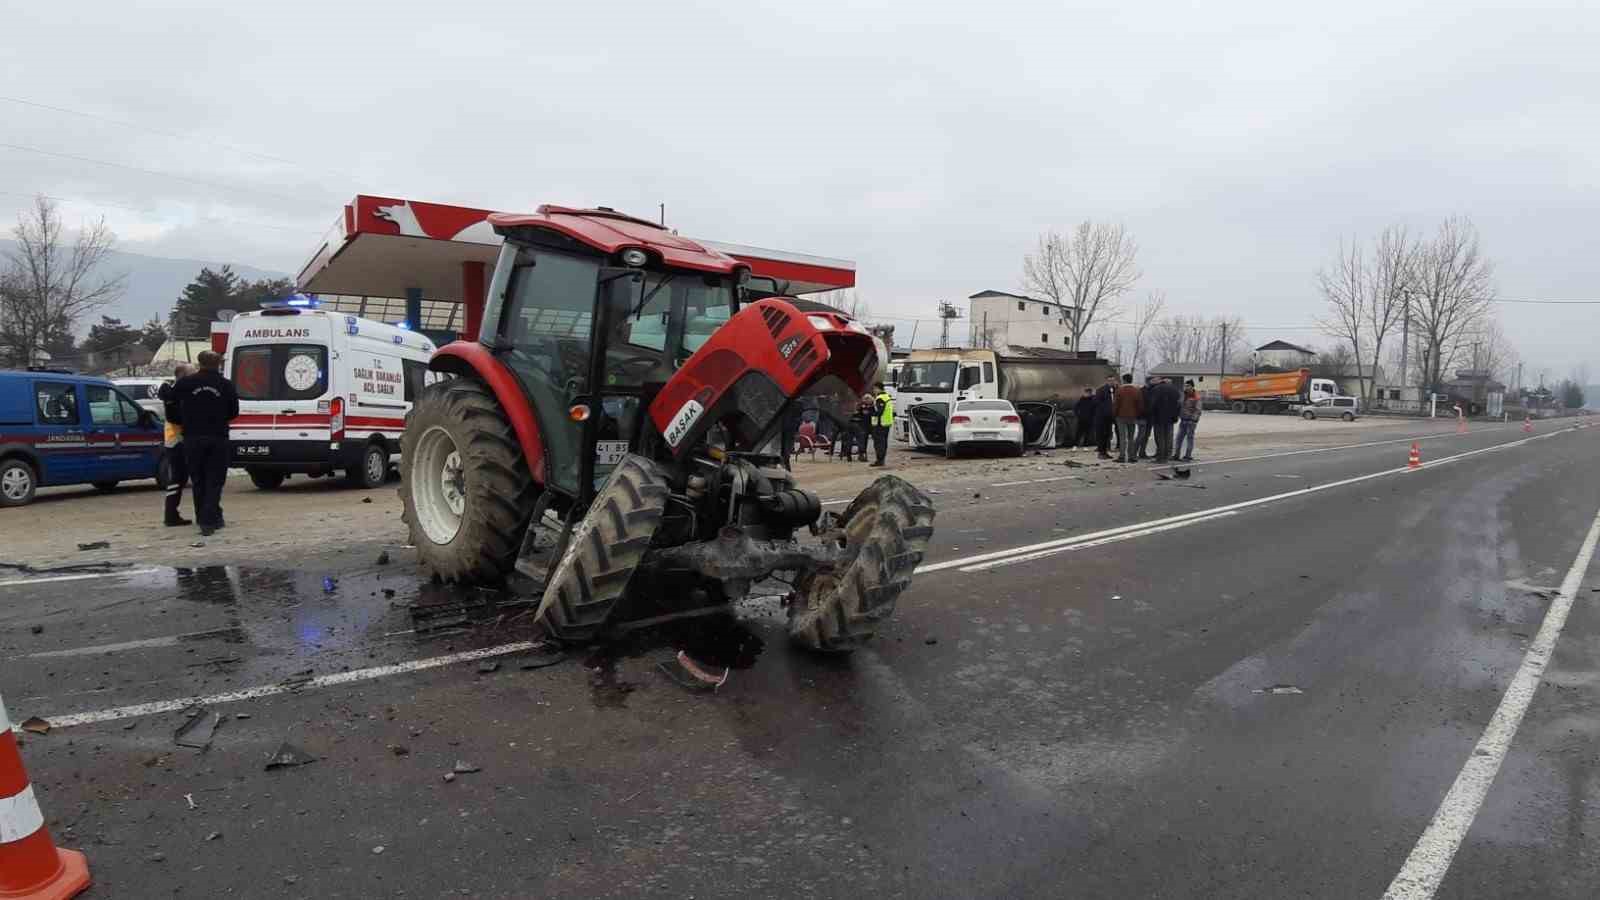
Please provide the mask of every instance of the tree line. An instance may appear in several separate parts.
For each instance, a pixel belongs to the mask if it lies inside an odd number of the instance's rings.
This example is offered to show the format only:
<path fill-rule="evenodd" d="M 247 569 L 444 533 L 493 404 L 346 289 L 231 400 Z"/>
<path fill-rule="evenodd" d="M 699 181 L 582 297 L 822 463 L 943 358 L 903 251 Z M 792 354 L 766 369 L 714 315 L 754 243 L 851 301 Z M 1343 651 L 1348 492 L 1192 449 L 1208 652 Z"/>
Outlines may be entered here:
<path fill-rule="evenodd" d="M 225 265 L 216 271 L 205 266 L 177 297 L 166 319 L 154 318 L 140 326 L 101 313 L 126 294 L 126 274 L 105 272 L 117 238 L 102 219 L 85 223 L 69 239 L 56 203 L 40 195 L 12 229 L 17 249 L 0 254 L 0 367 L 18 367 L 50 360 L 70 364 L 77 361 L 122 362 L 137 358 L 139 348 L 151 355 L 169 338 L 204 339 L 221 310 L 253 310 L 263 301 L 293 293 L 294 285 L 289 279 L 244 280 Z M 99 319 L 79 341 L 79 328 L 98 313 Z"/>

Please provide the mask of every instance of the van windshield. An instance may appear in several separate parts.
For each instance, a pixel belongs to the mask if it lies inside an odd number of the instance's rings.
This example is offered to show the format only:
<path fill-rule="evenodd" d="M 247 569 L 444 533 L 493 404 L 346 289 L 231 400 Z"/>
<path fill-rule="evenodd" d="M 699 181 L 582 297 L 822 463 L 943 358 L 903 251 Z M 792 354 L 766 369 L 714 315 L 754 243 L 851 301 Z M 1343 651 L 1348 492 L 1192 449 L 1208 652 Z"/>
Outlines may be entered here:
<path fill-rule="evenodd" d="M 901 370 L 898 387 L 903 390 L 934 392 L 951 390 L 956 376 L 957 364 L 953 361 L 942 361 L 938 362 L 906 362 Z"/>

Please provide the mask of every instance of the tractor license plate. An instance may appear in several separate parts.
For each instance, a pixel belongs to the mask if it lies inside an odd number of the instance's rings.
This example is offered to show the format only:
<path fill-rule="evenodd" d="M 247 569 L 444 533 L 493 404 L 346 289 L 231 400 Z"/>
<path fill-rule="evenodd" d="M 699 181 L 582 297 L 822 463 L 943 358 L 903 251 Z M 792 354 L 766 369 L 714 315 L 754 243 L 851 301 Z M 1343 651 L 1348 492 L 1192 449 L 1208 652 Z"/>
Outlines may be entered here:
<path fill-rule="evenodd" d="M 973 440 L 994 440 L 998 438 L 998 432 L 973 432 Z"/>
<path fill-rule="evenodd" d="M 628 451 L 628 441 L 598 441 L 596 445 L 596 465 L 615 465 L 621 463 Z"/>

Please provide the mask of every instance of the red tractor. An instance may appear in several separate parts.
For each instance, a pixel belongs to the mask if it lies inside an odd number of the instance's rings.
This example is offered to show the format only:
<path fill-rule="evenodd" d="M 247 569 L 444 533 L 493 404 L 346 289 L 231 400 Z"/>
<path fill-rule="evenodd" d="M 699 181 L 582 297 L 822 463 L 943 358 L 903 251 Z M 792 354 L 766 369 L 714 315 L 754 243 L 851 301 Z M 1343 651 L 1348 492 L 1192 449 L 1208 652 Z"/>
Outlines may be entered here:
<path fill-rule="evenodd" d="M 782 295 L 785 285 L 756 288 L 745 265 L 649 222 L 610 211 L 543 206 L 532 215 L 494 214 L 488 221 L 505 240 L 488 292 L 481 336 L 439 348 L 429 368 L 451 375 L 418 395 L 404 431 L 401 493 L 410 534 L 424 564 L 447 582 L 501 584 L 516 570 L 544 584 L 539 620 L 561 642 L 590 641 L 615 619 L 645 617 L 738 600 L 765 578 L 785 582 L 789 632 L 798 643 L 822 651 L 847 652 L 871 637 L 906 588 L 933 532 L 931 500 L 899 477 L 881 476 L 839 514 L 824 512 L 816 495 L 797 486 L 775 450 L 784 417 L 805 397 L 842 421 L 873 382 L 880 363 L 878 345 L 862 326 L 831 307 Z M 540 527 L 552 513 L 560 523 L 559 542 L 541 547 Z"/>

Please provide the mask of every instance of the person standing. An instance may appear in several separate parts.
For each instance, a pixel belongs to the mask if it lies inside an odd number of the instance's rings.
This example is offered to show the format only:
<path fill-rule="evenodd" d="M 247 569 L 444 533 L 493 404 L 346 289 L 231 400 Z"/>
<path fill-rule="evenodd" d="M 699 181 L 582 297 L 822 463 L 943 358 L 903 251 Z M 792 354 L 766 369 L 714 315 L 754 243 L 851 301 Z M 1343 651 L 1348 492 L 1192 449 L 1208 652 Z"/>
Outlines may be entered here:
<path fill-rule="evenodd" d="M 1133 377 L 1131 373 L 1122 375 L 1123 385 L 1117 389 L 1114 400 L 1114 411 L 1120 443 L 1119 462 L 1129 463 L 1137 460 L 1137 447 L 1134 440 L 1136 428 L 1144 412 L 1142 391 L 1133 385 Z"/>
<path fill-rule="evenodd" d="M 850 424 L 844 448 L 844 457 L 847 462 L 853 459 L 863 462 L 868 461 L 869 435 L 873 434 L 875 402 L 871 394 L 862 396 Z"/>
<path fill-rule="evenodd" d="M 1091 439 L 1094 433 L 1096 400 L 1092 389 L 1087 387 L 1083 391 L 1082 395 L 1075 403 L 1073 408 L 1076 433 L 1072 446 L 1079 447 L 1087 447 L 1091 445 Z"/>
<path fill-rule="evenodd" d="M 876 458 L 871 467 L 885 467 L 890 434 L 894 419 L 894 408 L 893 397 L 885 389 L 884 382 L 876 382 L 874 386 L 876 393 L 874 400 L 873 440 L 875 445 Z"/>
<path fill-rule="evenodd" d="M 202 536 L 226 526 L 219 500 L 230 460 L 229 422 L 238 416 L 240 408 L 235 386 L 220 373 L 222 356 L 214 351 L 204 351 L 198 355 L 199 371 L 182 378 L 174 385 L 173 392 L 178 424 L 182 427 L 188 467 L 193 484 L 193 501 Z"/>
<path fill-rule="evenodd" d="M 188 469 L 183 442 L 183 428 L 175 420 L 180 415 L 175 404 L 173 389 L 175 383 L 192 373 L 193 369 L 186 363 L 181 363 L 174 367 L 174 383 L 164 382 L 158 390 L 158 398 L 162 401 L 164 409 L 164 453 L 162 459 L 164 483 L 164 524 L 167 528 L 192 524 L 191 520 L 181 517 L 180 508 L 184 487 L 188 479 Z"/>
<path fill-rule="evenodd" d="M 1195 437 L 1198 421 L 1204 411 L 1193 380 L 1186 380 L 1180 411 L 1180 421 L 1175 450 L 1178 459 L 1182 461 L 1192 461 Z"/>
<path fill-rule="evenodd" d="M 1153 406 L 1150 414 L 1156 447 L 1156 463 L 1168 463 L 1172 455 L 1173 428 L 1179 419 L 1181 411 L 1181 398 L 1176 388 L 1168 378 L 1163 377 L 1157 380 L 1151 391 Z"/>
<path fill-rule="evenodd" d="M 1135 458 L 1141 460 L 1149 458 L 1149 443 L 1152 430 L 1152 421 L 1151 417 L 1154 406 L 1153 389 L 1158 380 L 1152 376 L 1147 376 L 1141 391 L 1143 411 L 1139 419 L 1138 426 L 1135 438 L 1136 453 Z"/>
<path fill-rule="evenodd" d="M 1111 460 L 1110 449 L 1115 422 L 1114 407 L 1114 396 L 1116 389 L 1116 378 L 1109 375 L 1095 394 L 1094 424 L 1097 440 L 1097 454 L 1100 459 Z"/>

